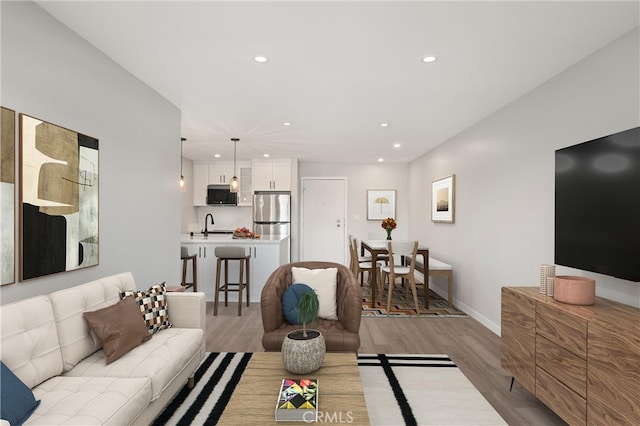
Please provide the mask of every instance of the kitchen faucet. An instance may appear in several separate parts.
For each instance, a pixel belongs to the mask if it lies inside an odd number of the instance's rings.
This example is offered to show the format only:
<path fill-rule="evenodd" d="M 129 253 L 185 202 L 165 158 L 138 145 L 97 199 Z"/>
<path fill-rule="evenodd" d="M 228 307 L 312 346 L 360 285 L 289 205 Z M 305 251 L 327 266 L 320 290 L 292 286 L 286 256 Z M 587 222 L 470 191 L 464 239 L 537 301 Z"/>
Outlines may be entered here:
<path fill-rule="evenodd" d="M 213 217 L 211 213 L 210 213 L 205 216 L 205 220 L 204 235 L 207 236 L 208 234 L 207 224 L 209 216 L 211 219 L 211 224 L 214 225 L 215 223 Z"/>

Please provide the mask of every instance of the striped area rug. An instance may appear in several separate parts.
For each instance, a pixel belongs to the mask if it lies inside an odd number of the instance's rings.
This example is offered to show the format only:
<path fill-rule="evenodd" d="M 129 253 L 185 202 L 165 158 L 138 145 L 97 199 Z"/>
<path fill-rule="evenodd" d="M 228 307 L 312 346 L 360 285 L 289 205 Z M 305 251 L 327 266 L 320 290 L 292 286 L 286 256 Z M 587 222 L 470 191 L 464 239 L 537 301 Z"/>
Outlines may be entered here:
<path fill-rule="evenodd" d="M 391 426 L 400 425 L 506 425 L 504 421 L 464 375 L 446 355 L 396 355 L 373 354 L 358 356 L 358 363 L 371 425 Z M 253 353 L 208 353 L 194 376 L 196 383 L 193 389 L 184 388 L 165 409 L 152 425 L 216 425 L 238 382 L 251 358 Z"/>
<path fill-rule="evenodd" d="M 153 426 L 168 425 L 216 425 L 219 419 L 249 361 L 253 353 L 207 353 L 206 357 L 196 371 L 195 376 L 195 386 L 191 389 L 184 387 L 154 422 Z"/>
<path fill-rule="evenodd" d="M 506 425 L 506 423 L 482 395 L 446 355 L 400 355 L 371 354 L 358 356 L 358 363 L 371 425 L 391 426 L 396 425 Z"/>

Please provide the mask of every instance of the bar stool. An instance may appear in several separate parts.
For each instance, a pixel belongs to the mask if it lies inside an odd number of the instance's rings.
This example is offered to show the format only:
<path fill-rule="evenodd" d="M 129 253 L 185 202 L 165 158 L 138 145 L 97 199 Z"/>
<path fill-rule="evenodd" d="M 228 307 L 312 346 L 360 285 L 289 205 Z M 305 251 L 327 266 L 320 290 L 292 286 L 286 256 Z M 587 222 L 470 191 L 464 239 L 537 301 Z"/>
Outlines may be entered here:
<path fill-rule="evenodd" d="M 238 292 L 238 316 L 241 316 L 242 302 L 242 293 L 244 288 L 246 291 L 246 303 L 248 308 L 250 305 L 250 256 L 246 251 L 244 247 L 234 246 L 221 246 L 215 248 L 215 255 L 217 259 L 214 308 L 214 316 L 217 315 L 219 296 L 219 291 L 224 290 L 225 294 L 225 306 L 228 306 L 228 292 L 233 291 Z M 229 282 L 228 275 L 228 267 L 229 261 L 239 261 L 239 278 L 238 282 L 234 283 Z M 220 285 L 221 268 L 224 261 L 224 283 Z M 246 275 L 245 272 L 245 264 L 246 266 Z"/>
<path fill-rule="evenodd" d="M 193 288 L 193 292 L 197 291 L 197 254 L 189 255 L 188 248 L 183 246 L 181 248 L 182 276 L 180 286 L 175 286 L 167 287 L 167 291 L 183 292 L 190 288 Z M 187 282 L 187 269 L 189 261 L 192 261 L 192 282 Z"/>

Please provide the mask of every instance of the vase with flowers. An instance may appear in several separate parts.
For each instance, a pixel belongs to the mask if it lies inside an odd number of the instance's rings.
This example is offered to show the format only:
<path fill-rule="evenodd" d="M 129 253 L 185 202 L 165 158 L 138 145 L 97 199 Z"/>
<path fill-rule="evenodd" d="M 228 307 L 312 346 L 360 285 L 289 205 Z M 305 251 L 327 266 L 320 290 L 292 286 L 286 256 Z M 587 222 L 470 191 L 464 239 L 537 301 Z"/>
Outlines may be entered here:
<path fill-rule="evenodd" d="M 394 218 L 386 218 L 381 222 L 381 227 L 385 229 L 387 233 L 387 240 L 391 240 L 391 232 L 396 228 L 397 224 Z"/>

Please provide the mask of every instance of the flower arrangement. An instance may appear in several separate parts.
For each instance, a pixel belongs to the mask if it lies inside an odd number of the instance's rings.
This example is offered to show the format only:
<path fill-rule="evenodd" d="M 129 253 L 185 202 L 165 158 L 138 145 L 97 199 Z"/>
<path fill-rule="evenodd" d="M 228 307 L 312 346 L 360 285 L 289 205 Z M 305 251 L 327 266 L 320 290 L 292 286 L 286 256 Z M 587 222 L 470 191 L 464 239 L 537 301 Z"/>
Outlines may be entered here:
<path fill-rule="evenodd" d="M 387 233 L 387 240 L 391 240 L 391 233 L 397 226 L 397 224 L 394 218 L 386 218 L 381 222 L 381 227 L 385 229 Z"/>

